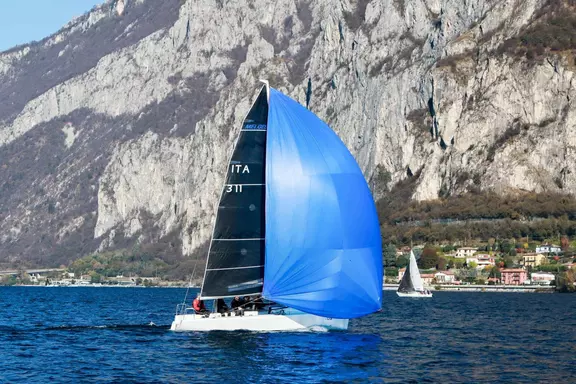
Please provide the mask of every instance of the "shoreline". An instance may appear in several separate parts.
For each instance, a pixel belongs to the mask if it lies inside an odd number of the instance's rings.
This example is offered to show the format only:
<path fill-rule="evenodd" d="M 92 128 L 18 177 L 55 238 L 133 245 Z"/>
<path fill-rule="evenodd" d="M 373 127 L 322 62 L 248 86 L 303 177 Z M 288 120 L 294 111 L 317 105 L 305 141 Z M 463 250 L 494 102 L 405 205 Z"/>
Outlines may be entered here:
<path fill-rule="evenodd" d="M 432 285 L 425 288 L 435 292 L 443 291 L 450 292 L 495 292 L 499 293 L 503 292 L 526 293 L 557 293 L 555 286 L 541 286 L 529 285 L 523 286 L 501 285 Z M 1 287 L 23 287 L 46 288 L 161 288 L 197 289 L 201 288 L 196 286 L 176 285 L 153 286 L 119 285 L 14 285 L 10 286 L 0 286 Z M 389 284 L 383 284 L 383 291 L 396 291 L 398 288 L 398 284 Z"/>
<path fill-rule="evenodd" d="M 464 292 L 503 292 L 526 293 L 556 293 L 556 286 L 525 285 L 518 286 L 514 285 L 446 285 L 438 284 L 427 287 L 425 287 L 431 291 Z M 383 284 L 383 290 L 397 290 L 399 284 Z"/>
<path fill-rule="evenodd" d="M 185 289 L 190 288 L 194 289 L 198 289 L 201 287 L 191 286 L 189 287 L 185 285 L 179 286 L 175 285 L 157 286 L 147 286 L 139 285 L 141 286 L 133 285 L 0 285 L 0 287 L 26 287 L 49 288 L 178 288 Z"/>

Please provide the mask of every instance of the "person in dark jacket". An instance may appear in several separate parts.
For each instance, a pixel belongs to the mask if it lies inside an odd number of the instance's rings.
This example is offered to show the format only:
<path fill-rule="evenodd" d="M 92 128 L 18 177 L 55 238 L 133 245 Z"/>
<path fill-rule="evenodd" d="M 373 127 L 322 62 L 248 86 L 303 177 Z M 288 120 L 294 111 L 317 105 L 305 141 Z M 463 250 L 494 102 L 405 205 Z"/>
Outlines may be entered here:
<path fill-rule="evenodd" d="M 239 298 L 241 297 L 237 296 L 232 300 L 230 305 L 232 309 L 235 309 L 241 307 L 244 303 L 244 301 Z"/>
<path fill-rule="evenodd" d="M 244 296 L 243 301 L 244 299 L 244 308 L 247 310 L 252 310 L 253 308 L 253 304 L 251 300 L 250 296 Z"/>
<path fill-rule="evenodd" d="M 257 310 L 263 309 L 265 306 L 264 301 L 263 303 L 262 297 L 263 296 L 259 295 L 254 300 L 254 308 Z"/>
<path fill-rule="evenodd" d="M 228 312 L 228 307 L 225 302 L 224 299 L 221 298 L 217 300 L 217 312 L 222 314 Z"/>

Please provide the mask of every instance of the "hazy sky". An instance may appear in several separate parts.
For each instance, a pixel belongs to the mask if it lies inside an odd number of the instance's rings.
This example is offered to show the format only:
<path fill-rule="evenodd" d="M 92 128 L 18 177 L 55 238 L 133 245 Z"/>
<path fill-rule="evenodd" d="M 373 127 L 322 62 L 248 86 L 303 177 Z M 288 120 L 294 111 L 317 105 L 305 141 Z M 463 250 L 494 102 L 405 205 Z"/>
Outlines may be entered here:
<path fill-rule="evenodd" d="M 6 50 L 16 45 L 25 43 L 35 40 L 39 40 L 50 35 L 58 30 L 74 17 L 80 15 L 89 10 L 95 5 L 104 2 L 104 0 L 0 0 L 0 51 Z"/>

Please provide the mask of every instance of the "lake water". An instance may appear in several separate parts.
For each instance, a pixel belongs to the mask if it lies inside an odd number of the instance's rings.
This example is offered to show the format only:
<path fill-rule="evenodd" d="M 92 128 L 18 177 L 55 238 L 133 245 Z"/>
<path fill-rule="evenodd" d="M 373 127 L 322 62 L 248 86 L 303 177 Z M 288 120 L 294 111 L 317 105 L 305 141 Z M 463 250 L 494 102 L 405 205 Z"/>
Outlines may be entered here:
<path fill-rule="evenodd" d="M 0 287 L 0 382 L 45 383 L 49 382 L 192 383 L 216 382 L 249 383 L 291 382 L 300 383 L 345 382 L 452 383 L 456 382 L 493 383 L 576 382 L 576 295 L 513 293 L 464 293 L 436 292 L 434 298 L 426 300 L 400 299 L 391 291 L 385 291 L 383 312 L 353 321 L 348 332 L 247 333 L 174 333 L 168 330 L 176 306 L 184 297 L 185 289 Z"/>

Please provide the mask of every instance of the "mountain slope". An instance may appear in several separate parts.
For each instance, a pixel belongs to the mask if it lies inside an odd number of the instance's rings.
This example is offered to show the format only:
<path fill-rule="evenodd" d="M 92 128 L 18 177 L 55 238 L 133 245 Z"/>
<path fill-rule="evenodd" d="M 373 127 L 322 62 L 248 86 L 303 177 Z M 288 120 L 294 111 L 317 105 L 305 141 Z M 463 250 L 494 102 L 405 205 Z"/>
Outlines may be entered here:
<path fill-rule="evenodd" d="M 398 182 L 410 178 L 414 186 L 413 199 L 424 200 L 471 190 L 492 190 L 502 194 L 520 191 L 574 191 L 575 184 L 573 101 L 574 46 L 559 38 L 566 30 L 550 28 L 561 15 L 575 15 L 571 2 L 503 0 L 335 1 L 254 0 L 242 5 L 232 1 L 187 0 L 116 0 L 102 4 L 46 40 L 0 54 L 0 264 L 21 260 L 44 265 L 62 264 L 99 249 L 131 248 L 137 244 L 161 244 L 163 254 L 189 255 L 208 240 L 227 158 L 243 118 L 258 90 L 258 79 L 267 78 L 273 86 L 304 103 L 309 79 L 312 89 L 310 108 L 332 126 L 354 153 L 377 197 Z M 541 33 L 553 37 L 556 47 L 542 46 Z"/>

